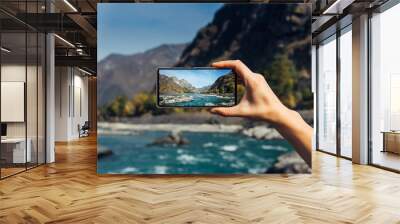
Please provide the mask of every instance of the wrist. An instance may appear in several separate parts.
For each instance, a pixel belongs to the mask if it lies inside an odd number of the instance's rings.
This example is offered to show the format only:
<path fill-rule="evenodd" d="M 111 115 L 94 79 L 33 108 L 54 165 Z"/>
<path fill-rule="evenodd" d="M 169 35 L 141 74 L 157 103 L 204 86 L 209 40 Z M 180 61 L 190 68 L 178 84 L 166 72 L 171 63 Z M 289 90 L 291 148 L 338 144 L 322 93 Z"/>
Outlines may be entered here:
<path fill-rule="evenodd" d="M 290 109 L 283 105 L 281 105 L 281 106 L 275 113 L 277 114 L 273 117 L 275 118 L 269 122 L 274 126 L 279 127 L 286 126 L 290 125 L 290 123 L 297 119 L 298 116 L 301 116 L 295 111 Z"/>

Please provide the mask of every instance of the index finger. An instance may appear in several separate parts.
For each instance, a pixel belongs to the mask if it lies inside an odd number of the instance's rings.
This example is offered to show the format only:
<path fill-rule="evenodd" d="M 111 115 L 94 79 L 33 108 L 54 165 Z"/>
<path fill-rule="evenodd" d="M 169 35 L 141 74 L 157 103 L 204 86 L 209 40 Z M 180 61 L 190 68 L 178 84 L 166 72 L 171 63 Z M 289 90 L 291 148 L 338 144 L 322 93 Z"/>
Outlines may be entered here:
<path fill-rule="evenodd" d="M 226 61 L 221 61 L 212 63 L 213 68 L 214 67 L 221 68 L 230 68 L 234 70 L 237 74 L 241 76 L 243 80 L 246 80 L 250 78 L 253 73 L 244 63 L 239 60 L 224 60 Z"/>

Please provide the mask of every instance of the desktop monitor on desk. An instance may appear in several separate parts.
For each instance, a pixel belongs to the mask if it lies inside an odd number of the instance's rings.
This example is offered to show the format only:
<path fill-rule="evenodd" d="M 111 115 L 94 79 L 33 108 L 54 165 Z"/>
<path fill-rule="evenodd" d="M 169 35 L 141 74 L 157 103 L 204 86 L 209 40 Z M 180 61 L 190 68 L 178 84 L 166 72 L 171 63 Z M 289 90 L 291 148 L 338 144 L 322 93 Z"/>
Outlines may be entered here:
<path fill-rule="evenodd" d="M 2 140 L 4 138 L 6 138 L 7 134 L 7 124 L 3 123 L 1 123 L 1 136 Z"/>

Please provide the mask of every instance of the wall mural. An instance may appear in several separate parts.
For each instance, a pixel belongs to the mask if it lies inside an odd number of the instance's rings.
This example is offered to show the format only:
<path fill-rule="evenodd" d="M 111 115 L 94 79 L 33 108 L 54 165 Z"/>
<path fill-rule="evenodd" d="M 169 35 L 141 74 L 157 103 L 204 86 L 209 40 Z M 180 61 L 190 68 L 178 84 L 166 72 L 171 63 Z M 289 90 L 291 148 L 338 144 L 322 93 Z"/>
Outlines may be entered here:
<path fill-rule="evenodd" d="M 313 121 L 313 95 L 311 91 L 311 7 L 306 4 L 222 4 L 218 3 L 186 4 L 151 4 L 103 3 L 98 5 L 98 154 L 97 173 L 102 174 L 240 174 L 287 173 L 310 173 L 310 168 L 287 141 L 272 127 L 260 121 L 236 117 L 222 117 L 209 113 L 208 108 L 195 108 L 179 107 L 161 108 L 157 107 L 156 85 L 158 67 L 209 67 L 212 62 L 231 59 L 239 59 L 255 72 L 263 74 L 273 91 L 287 107 L 297 110 L 310 125 Z M 181 79 L 175 82 L 172 77 L 169 88 L 184 89 Z M 244 94 L 243 80 L 238 79 L 237 93 L 239 98 Z"/>

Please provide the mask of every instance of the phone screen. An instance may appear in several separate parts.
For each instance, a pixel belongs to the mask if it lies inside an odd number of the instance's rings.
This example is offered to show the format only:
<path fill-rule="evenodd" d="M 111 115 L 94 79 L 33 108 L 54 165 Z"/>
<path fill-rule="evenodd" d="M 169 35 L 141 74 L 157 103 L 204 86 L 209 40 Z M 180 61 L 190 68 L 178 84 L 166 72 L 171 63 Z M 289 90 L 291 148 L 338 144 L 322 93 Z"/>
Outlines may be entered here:
<path fill-rule="evenodd" d="M 236 105 L 237 99 L 237 76 L 232 69 L 226 68 L 159 68 L 157 78 L 157 86 L 158 106 L 163 107 L 228 107 Z"/>

